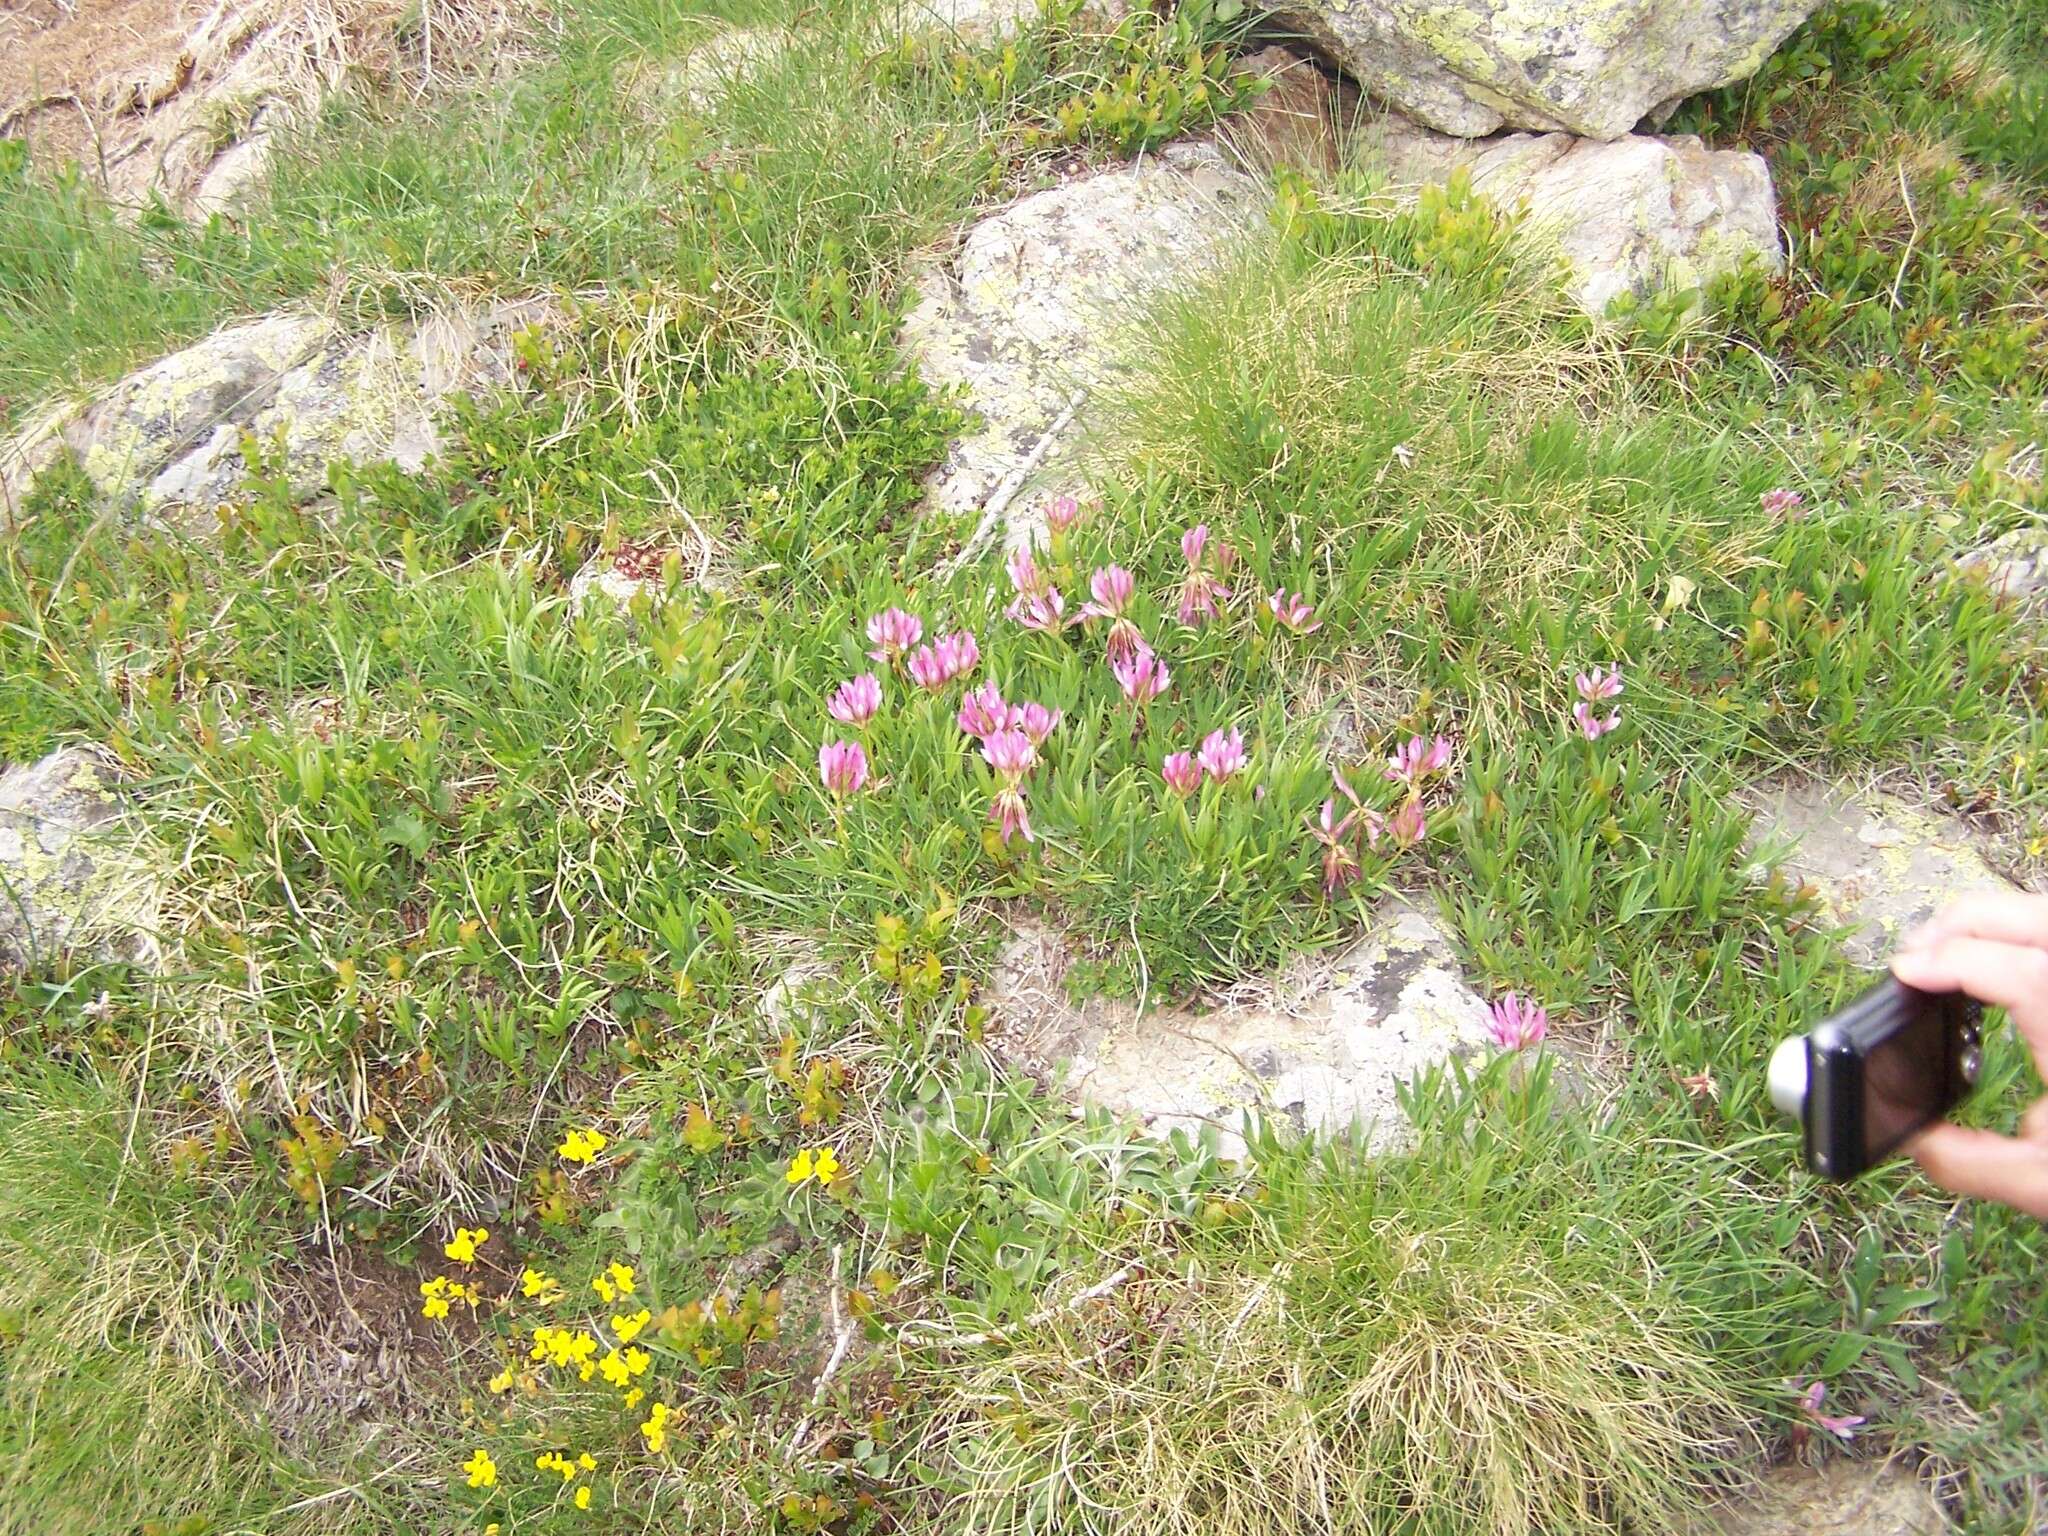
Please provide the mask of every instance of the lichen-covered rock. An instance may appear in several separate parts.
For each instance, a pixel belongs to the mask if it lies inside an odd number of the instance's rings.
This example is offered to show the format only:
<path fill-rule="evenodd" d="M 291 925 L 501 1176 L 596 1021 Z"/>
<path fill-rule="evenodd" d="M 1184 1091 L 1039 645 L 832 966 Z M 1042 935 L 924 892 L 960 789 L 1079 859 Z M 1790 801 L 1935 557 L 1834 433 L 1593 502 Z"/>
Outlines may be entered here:
<path fill-rule="evenodd" d="M 1774 191 L 1765 161 L 1750 152 L 1708 149 L 1694 136 L 1634 136 L 1610 142 L 1554 134 L 1514 134 L 1481 141 L 1460 139 L 1390 115 L 1362 130 L 1362 147 L 1400 185 L 1442 183 L 1460 168 L 1467 170 L 1474 190 L 1503 205 L 1523 208 L 1531 235 L 1553 242 L 1570 269 L 1572 296 L 1589 312 L 1600 316 L 1621 293 L 1643 295 L 1664 284 L 1691 288 L 1752 258 L 1774 272 L 1782 266 Z"/>
<path fill-rule="evenodd" d="M 1837 1458 L 1818 1469 L 1796 1464 L 1772 1470 L 1757 1487 L 1715 1511 L 1714 1528 L 1724 1536 L 1938 1536 L 1951 1528 L 1924 1484 L 1908 1469 L 1895 1463 L 1850 1461 Z"/>
<path fill-rule="evenodd" d="M 1468 137 L 1489 134 L 1505 126 L 1613 139 L 1687 95 L 1747 78 L 1813 9 L 1815 0 L 1380 0 L 1278 0 L 1269 8 L 1374 95 L 1437 130 Z"/>
<path fill-rule="evenodd" d="M 1220 1156 L 1244 1155 L 1243 1121 L 1249 1111 L 1303 1130 L 1340 1134 L 1357 1125 L 1375 1151 L 1402 1147 L 1413 1133 L 1398 1107 L 1397 1088 L 1421 1070 L 1483 1047 L 1489 1039 L 1488 1008 L 1462 977 L 1451 942 L 1431 915 L 1390 898 L 1359 942 L 1305 985 L 1280 984 L 1253 1006 L 1223 1006 L 1206 1012 L 1155 1006 L 1142 1015 L 1129 1003 L 1097 1000 L 1075 1007 L 1061 985 L 1068 957 L 1058 933 L 1025 926 L 1005 949 L 992 985 L 989 1039 L 999 1054 L 1023 1069 L 1062 1080 L 1067 1091 L 1086 1103 L 1134 1117 L 1160 1135 L 1177 1128 L 1212 1133 Z"/>
<path fill-rule="evenodd" d="M 954 259 L 921 275 L 918 303 L 904 324 L 903 340 L 931 384 L 965 386 L 965 404 L 980 415 L 980 422 L 954 444 L 932 480 L 931 503 L 937 509 L 958 514 L 980 508 L 1003 486 L 1028 471 L 1047 485 L 1059 485 L 1059 457 L 1079 435 L 1072 427 L 1047 442 L 1052 426 L 1107 378 L 1120 341 L 1145 300 L 1211 263 L 1263 206 L 1258 187 L 1206 145 L 1174 145 L 1155 158 L 1087 176 L 1024 198 L 973 226 Z M 1021 497 L 1010 503 L 1014 529 L 1029 504 Z"/>
<path fill-rule="evenodd" d="M 63 951 L 83 951 L 107 958 L 142 960 L 155 953 L 154 932 L 159 883 L 122 835 L 118 804 L 110 788 L 112 777 L 90 750 L 63 748 L 37 762 L 0 769 L 0 964 L 36 965 Z"/>
<path fill-rule="evenodd" d="M 109 502 L 146 509 L 211 506 L 234 499 L 246 480 L 243 437 L 253 433 L 265 455 L 277 455 L 299 491 L 317 488 L 330 461 L 372 462 L 390 459 L 409 469 L 420 469 L 438 446 L 435 421 L 450 396 L 510 385 L 514 377 L 511 338 L 523 328 L 544 323 L 553 312 L 546 301 L 531 300 L 437 313 L 415 324 L 352 333 L 317 315 L 281 314 L 227 327 L 119 382 L 83 408 L 40 425 L 0 450 L 0 501 L 18 502 L 30 477 L 66 447 Z"/>
<path fill-rule="evenodd" d="M 1845 939 L 1845 951 L 1860 964 L 1876 966 L 1888 959 L 1901 932 L 1923 921 L 1955 897 L 1976 890 L 2009 890 L 2011 886 L 1987 861 L 1972 833 L 1959 819 L 1919 808 L 1893 795 L 1873 791 L 1855 794 L 1819 783 L 1801 781 L 1759 795 L 1756 839 L 1792 844 L 1785 868 L 1816 888 L 1826 920 L 1855 930 Z"/>

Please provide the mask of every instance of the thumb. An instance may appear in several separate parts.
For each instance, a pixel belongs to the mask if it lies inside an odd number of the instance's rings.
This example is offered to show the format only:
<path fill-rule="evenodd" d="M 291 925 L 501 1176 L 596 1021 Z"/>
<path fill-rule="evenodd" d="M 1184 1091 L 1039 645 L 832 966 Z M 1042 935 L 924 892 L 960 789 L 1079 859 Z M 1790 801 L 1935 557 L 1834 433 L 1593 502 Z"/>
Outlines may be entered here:
<path fill-rule="evenodd" d="M 2048 1145 L 1941 1122 L 1927 1130 L 1906 1146 L 1908 1152 L 1934 1182 L 1956 1193 L 1999 1202 L 2041 1219 L 2048 1219 Z"/>

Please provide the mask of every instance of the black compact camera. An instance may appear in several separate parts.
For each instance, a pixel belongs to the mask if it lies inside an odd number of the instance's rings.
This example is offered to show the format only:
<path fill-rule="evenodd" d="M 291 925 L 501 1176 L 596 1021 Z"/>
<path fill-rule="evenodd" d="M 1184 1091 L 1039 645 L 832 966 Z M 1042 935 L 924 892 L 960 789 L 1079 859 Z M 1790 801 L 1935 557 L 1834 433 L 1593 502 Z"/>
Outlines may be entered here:
<path fill-rule="evenodd" d="M 1807 1034 L 1780 1042 L 1768 1067 L 1769 1094 L 1777 1109 L 1803 1123 L 1808 1168 L 1822 1177 L 1847 1181 L 1882 1161 L 1915 1133 L 1947 1115 L 1976 1084 L 1982 1067 L 1981 1006 L 1961 993 L 1926 993 L 1889 977 Z"/>

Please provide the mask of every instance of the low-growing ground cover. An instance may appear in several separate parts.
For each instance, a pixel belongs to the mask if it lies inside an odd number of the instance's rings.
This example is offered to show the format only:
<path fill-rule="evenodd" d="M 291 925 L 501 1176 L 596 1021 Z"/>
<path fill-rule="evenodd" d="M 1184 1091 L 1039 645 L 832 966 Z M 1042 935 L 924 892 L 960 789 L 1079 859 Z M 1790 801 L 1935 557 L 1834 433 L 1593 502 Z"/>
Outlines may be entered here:
<path fill-rule="evenodd" d="M 2038 1224 L 1943 1199 L 1899 1169 L 1844 1194 L 1807 1181 L 1761 1094 L 1764 1054 L 1860 982 L 1795 878 L 1755 874 L 1745 788 L 1788 772 L 1910 777 L 2039 858 L 2040 677 L 2034 633 L 1953 557 L 2042 510 L 2042 164 L 2019 121 L 2040 29 L 1852 5 L 1825 9 L 1749 86 L 1684 106 L 1679 125 L 1770 154 L 1792 262 L 1598 327 L 1574 313 L 1512 219 L 1455 187 L 1402 208 L 1359 171 L 1281 174 L 1271 227 L 1146 314 L 1089 441 L 1090 498 L 1049 503 L 1036 552 L 951 565 L 973 530 L 916 508 L 961 406 L 926 389 L 896 340 L 913 262 L 981 208 L 1068 171 L 1203 130 L 1250 95 L 1224 71 L 1246 21 L 1225 3 L 1107 25 L 1061 3 L 1005 41 L 903 33 L 880 15 L 604 1 L 556 15 L 555 53 L 524 74 L 412 102 L 336 101 L 245 221 L 119 220 L 82 187 L 5 166 L 0 265 L 16 409 L 71 372 L 111 372 L 234 313 L 313 293 L 377 314 L 460 293 L 564 293 L 569 323 L 521 339 L 519 394 L 464 409 L 432 474 L 338 467 L 310 501 L 262 472 L 210 528 L 136 523 L 60 466 L 17 513 L 0 564 L 0 758 L 106 742 L 168 867 L 163 972 L 53 956 L 7 977 L 0 1076 L 0 1521 L 27 1530 L 1668 1530 L 1773 1456 L 1832 1454 L 1840 1414 L 1868 1419 L 1856 1441 L 1921 1459 L 1967 1530 L 2034 1529 L 2048 1478 Z M 1550 1040 L 1412 1087 L 1417 1150 L 1377 1160 L 1267 1127 L 1244 1166 L 1065 1107 L 985 1054 L 986 986 L 1006 913 L 1037 912 L 1077 937 L 1076 989 L 1132 998 L 1203 995 L 1354 933 L 1389 888 L 1441 906 L 1485 991 L 1542 1003 Z M 709 95 L 677 67 L 728 24 L 778 39 Z M 2002 1036 L 1974 1114 L 2004 1125 L 2040 1085 Z M 570 599 L 580 570 L 644 577 L 630 607 Z"/>

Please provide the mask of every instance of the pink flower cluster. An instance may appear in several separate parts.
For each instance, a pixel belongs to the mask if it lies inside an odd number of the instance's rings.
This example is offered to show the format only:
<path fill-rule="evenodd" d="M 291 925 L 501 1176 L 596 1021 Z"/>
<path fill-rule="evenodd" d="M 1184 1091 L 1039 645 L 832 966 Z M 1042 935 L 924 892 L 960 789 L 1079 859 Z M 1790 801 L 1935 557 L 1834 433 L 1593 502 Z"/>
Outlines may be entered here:
<path fill-rule="evenodd" d="M 1016 597 L 1006 609 L 1006 615 L 1026 628 L 1047 633 L 1059 633 L 1074 621 L 1065 617 L 1065 599 L 1038 566 L 1029 546 L 1013 551 L 1007 562 L 1007 569 Z"/>
<path fill-rule="evenodd" d="M 997 791 L 990 809 L 990 819 L 997 823 L 1004 845 L 1020 834 L 1027 842 L 1035 841 L 1023 784 L 1038 761 L 1038 750 L 1061 721 L 1061 713 L 1032 700 L 1014 704 L 1004 701 L 997 685 L 991 681 L 965 694 L 957 717 L 961 731 L 980 742 L 982 755 L 997 775 Z"/>
<path fill-rule="evenodd" d="M 1226 578 L 1237 560 L 1232 546 L 1219 541 L 1210 549 L 1210 530 L 1206 524 L 1197 524 L 1186 531 L 1181 538 L 1181 550 L 1188 569 L 1181 586 L 1178 605 L 1178 621 L 1185 627 L 1193 628 L 1218 615 L 1222 606 L 1226 607 L 1233 593 Z"/>
<path fill-rule="evenodd" d="M 1316 619 L 1313 608 L 1300 593 L 1289 593 L 1282 587 L 1276 587 L 1266 603 L 1277 624 L 1295 634 L 1304 636 L 1317 632 L 1322 626 L 1321 620 Z"/>
<path fill-rule="evenodd" d="M 1241 729 L 1233 727 L 1226 731 L 1220 728 L 1209 733 L 1195 752 L 1179 751 L 1164 756 L 1160 770 L 1162 779 L 1175 794 L 1185 796 L 1193 793 L 1206 781 L 1221 785 L 1239 773 L 1247 766 L 1248 758 Z"/>
<path fill-rule="evenodd" d="M 979 663 L 979 648 L 974 634 L 964 630 L 946 634 L 930 645 L 920 644 L 925 630 L 921 617 L 893 606 L 870 617 L 865 626 L 871 659 L 892 672 L 899 667 L 918 685 L 935 693 L 955 679 L 971 673 Z M 833 799 L 841 802 L 860 792 L 869 779 L 870 765 L 865 748 L 858 742 L 830 741 L 819 752 L 819 779 Z M 883 703 L 883 680 L 871 671 L 841 682 L 828 699 L 825 708 L 832 719 L 855 730 L 863 730 L 875 719 Z"/>
<path fill-rule="evenodd" d="M 1332 772 L 1333 784 L 1352 808 L 1339 819 L 1335 799 L 1326 799 L 1310 827 L 1310 835 L 1322 850 L 1323 885 L 1327 894 L 1334 894 L 1357 879 L 1362 872 L 1362 852 L 1378 848 L 1384 837 L 1397 852 L 1418 845 L 1427 835 L 1427 819 L 1423 799 L 1429 781 L 1447 770 L 1455 753 L 1451 741 L 1440 734 L 1430 738 L 1412 736 L 1385 760 L 1384 779 L 1407 790 L 1402 802 L 1390 815 L 1365 804 L 1342 775 Z"/>
<path fill-rule="evenodd" d="M 1802 493 L 1791 489 L 1780 487 L 1763 492 L 1759 499 L 1762 512 L 1771 517 L 1798 520 L 1804 516 L 1803 509 L 1804 499 Z"/>
<path fill-rule="evenodd" d="M 1490 1005 L 1490 1031 L 1496 1044 L 1504 1050 L 1520 1050 L 1541 1044 L 1546 1037 L 1548 1023 L 1547 1010 L 1511 991 Z"/>
<path fill-rule="evenodd" d="M 1863 1415 L 1831 1415 L 1822 1412 L 1827 1390 L 1823 1382 L 1816 1379 L 1801 1393 L 1800 1404 L 1802 1415 L 1807 1421 L 1846 1442 L 1853 1439 L 1855 1430 L 1866 1422 Z"/>
<path fill-rule="evenodd" d="M 864 749 L 860 744 L 834 740 L 821 746 L 818 760 L 820 777 L 827 791 L 836 800 L 844 800 L 859 792 L 868 780 L 869 766 Z"/>
<path fill-rule="evenodd" d="M 1597 666 L 1589 673 L 1578 673 L 1574 681 L 1580 700 L 1573 706 L 1572 717 L 1586 741 L 1595 741 L 1620 725 L 1619 707 L 1603 717 L 1596 715 L 1594 705 L 1617 697 L 1625 690 L 1619 667 L 1604 672 Z"/>
<path fill-rule="evenodd" d="M 941 637 L 933 644 L 919 647 L 906 658 L 906 669 L 913 681 L 928 691 L 936 693 L 953 681 L 972 672 L 979 662 L 978 642 L 970 631 L 957 631 Z"/>

